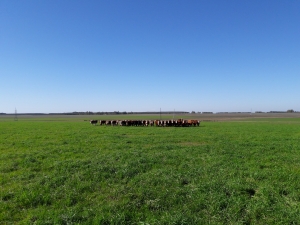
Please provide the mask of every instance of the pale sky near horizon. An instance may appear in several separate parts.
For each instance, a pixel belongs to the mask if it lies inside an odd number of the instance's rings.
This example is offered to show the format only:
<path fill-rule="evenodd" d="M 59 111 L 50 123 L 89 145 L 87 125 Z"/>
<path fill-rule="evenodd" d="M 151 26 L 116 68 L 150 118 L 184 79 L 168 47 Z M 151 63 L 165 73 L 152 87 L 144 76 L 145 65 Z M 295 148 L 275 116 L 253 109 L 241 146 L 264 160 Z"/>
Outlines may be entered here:
<path fill-rule="evenodd" d="M 87 0 L 48 0 L 42 1 L 0 0 L 0 113 L 14 113 L 15 108 L 20 113 L 45 113 L 83 111 L 105 112 L 110 111 L 175 111 L 217 112 L 284 111 L 292 109 L 300 112 L 300 0 L 262 0 L 243 1 L 239 0 L 174 0 Z"/>

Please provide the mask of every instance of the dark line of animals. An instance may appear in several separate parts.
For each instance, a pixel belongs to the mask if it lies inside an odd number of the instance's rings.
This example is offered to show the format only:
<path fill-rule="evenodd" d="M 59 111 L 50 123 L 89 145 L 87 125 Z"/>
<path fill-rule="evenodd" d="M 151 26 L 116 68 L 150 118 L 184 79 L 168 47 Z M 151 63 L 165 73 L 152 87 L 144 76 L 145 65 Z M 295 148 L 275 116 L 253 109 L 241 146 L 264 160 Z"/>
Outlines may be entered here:
<path fill-rule="evenodd" d="M 188 120 L 179 119 L 175 120 L 90 120 L 91 125 L 97 125 L 97 124 L 101 125 L 105 125 L 118 126 L 116 125 L 123 126 L 149 126 L 168 127 L 185 127 L 196 126 L 200 126 L 200 121 L 198 120 Z"/>

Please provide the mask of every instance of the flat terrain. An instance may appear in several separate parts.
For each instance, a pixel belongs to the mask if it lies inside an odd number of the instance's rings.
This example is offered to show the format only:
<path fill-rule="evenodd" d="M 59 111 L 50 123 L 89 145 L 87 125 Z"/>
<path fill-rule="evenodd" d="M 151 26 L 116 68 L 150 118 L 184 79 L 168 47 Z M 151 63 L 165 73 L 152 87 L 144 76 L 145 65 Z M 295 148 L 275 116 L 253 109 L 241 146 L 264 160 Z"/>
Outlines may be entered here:
<path fill-rule="evenodd" d="M 158 119 L 177 119 L 181 118 L 188 119 L 198 119 L 202 121 L 212 121 L 235 120 L 241 120 L 259 118 L 300 118 L 300 113 L 221 113 L 209 114 L 189 113 L 187 114 L 160 114 L 162 115 L 156 114 L 129 114 L 107 115 L 29 115 L 19 114 L 17 117 L 18 120 L 27 120 L 27 121 L 31 120 L 35 121 L 39 120 L 52 121 L 62 121 L 66 120 L 73 121 L 78 121 L 94 119 L 102 119 L 104 120 L 108 119 L 115 120 L 121 119 Z M 0 115 L 0 121 L 9 121 L 14 120 L 15 116 L 14 114 Z"/>
<path fill-rule="evenodd" d="M 159 115 L 91 116 L 18 116 L 18 121 L 14 121 L 14 116 L 0 116 L 0 224 L 160 224 L 300 224 L 300 119 L 298 113 L 288 114 L 239 114 L 235 115 L 201 114 L 174 115 L 178 118 L 197 118 L 202 120 L 200 127 L 129 127 L 91 126 L 87 120 L 92 119 L 112 119 L 140 118 L 159 119 Z M 172 115 L 162 115 L 162 119 L 172 119 Z"/>

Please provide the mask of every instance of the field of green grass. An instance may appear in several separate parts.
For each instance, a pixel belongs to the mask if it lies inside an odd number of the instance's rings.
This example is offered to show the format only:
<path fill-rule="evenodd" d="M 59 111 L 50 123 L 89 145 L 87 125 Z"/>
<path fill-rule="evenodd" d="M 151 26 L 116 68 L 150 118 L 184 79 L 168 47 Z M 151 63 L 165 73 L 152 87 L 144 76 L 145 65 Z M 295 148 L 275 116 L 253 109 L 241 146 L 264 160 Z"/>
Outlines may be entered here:
<path fill-rule="evenodd" d="M 0 119 L 0 224 L 300 224 L 300 118 L 257 118 L 234 121 L 202 122 L 200 127 L 127 127 L 93 126 L 81 118 L 24 118 L 17 121 L 10 119 Z"/>

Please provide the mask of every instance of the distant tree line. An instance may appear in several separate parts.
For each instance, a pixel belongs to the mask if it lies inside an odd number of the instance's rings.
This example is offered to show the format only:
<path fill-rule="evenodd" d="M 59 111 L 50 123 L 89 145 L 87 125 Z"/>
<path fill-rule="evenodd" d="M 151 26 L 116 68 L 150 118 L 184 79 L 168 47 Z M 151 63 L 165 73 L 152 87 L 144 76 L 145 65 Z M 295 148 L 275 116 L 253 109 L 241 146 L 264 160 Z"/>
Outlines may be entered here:
<path fill-rule="evenodd" d="M 110 115 L 129 114 L 187 114 L 191 113 L 192 114 L 196 114 L 195 110 L 190 112 L 184 111 L 164 111 L 144 112 L 128 112 L 124 111 L 122 112 L 118 111 L 108 112 L 91 112 L 93 111 L 78 112 L 74 111 L 76 112 L 56 113 L 18 113 L 18 115 Z M 197 112 L 197 114 L 249 114 L 252 112 L 215 112 L 217 113 L 211 112 Z M 300 111 L 295 111 L 292 109 L 290 109 L 286 111 L 268 111 L 270 112 L 255 111 L 255 113 L 299 113 Z M 13 115 L 15 114 L 9 113 L 0 113 L 0 115 Z"/>
<path fill-rule="evenodd" d="M 182 111 L 167 111 L 145 112 L 127 112 L 125 111 L 121 112 L 117 111 L 109 112 L 94 112 L 89 111 L 85 112 L 79 112 L 61 113 L 49 113 L 49 115 L 108 115 L 131 114 L 166 114 L 185 114 L 190 112 Z"/>

